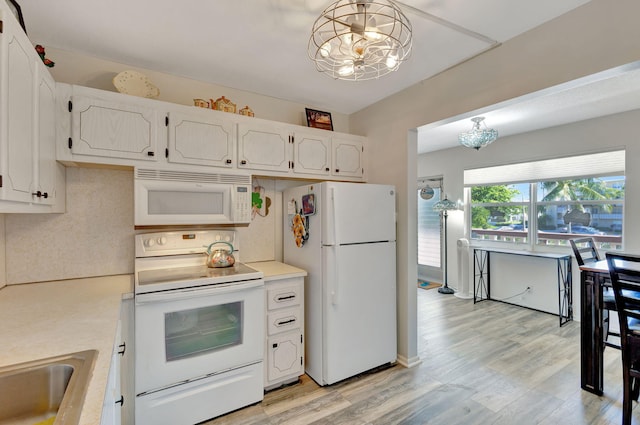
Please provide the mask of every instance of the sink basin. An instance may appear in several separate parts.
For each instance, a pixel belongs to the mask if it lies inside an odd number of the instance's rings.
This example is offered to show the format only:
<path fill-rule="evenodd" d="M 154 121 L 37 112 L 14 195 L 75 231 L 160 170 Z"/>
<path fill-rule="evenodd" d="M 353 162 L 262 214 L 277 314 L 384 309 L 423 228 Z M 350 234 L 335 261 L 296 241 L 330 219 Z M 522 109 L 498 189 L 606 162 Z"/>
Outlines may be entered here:
<path fill-rule="evenodd" d="M 39 423 L 72 424 L 78 424 L 83 403 L 97 355 L 97 350 L 87 350 L 8 366 L 0 367 L 0 425 L 10 424 L 14 425 L 23 424 L 34 425 Z"/>

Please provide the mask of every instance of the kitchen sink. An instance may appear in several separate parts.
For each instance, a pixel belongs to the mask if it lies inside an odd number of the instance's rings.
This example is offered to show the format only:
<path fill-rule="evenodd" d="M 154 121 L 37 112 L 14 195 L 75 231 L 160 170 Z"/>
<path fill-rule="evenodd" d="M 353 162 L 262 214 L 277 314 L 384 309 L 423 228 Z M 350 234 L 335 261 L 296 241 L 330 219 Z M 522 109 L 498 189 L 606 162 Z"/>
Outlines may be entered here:
<path fill-rule="evenodd" d="M 0 367 L 0 425 L 19 425 L 26 424 L 33 425 L 41 423 L 52 424 L 55 416 L 55 424 L 62 424 L 69 425 L 78 423 L 89 382 L 98 352 L 94 350 L 87 350 L 8 366 Z"/>

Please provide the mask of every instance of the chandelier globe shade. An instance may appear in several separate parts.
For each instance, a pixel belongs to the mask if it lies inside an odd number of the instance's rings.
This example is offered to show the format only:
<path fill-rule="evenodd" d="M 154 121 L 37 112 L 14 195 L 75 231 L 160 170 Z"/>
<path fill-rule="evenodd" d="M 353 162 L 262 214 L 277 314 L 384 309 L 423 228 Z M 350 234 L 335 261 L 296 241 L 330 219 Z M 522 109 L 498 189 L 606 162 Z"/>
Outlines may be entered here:
<path fill-rule="evenodd" d="M 466 132 L 460 133 L 458 137 L 459 143 L 464 146 L 478 150 L 494 141 L 498 138 L 498 133 L 496 129 L 487 128 L 484 122 L 484 117 L 475 117 L 470 120 L 474 122 L 472 129 Z M 481 123 L 484 124 L 484 128 L 481 128 Z"/>
<path fill-rule="evenodd" d="M 315 21 L 308 45 L 308 55 L 315 63 L 317 70 L 335 79 L 354 81 L 375 79 L 397 70 L 402 62 L 410 56 L 412 42 L 412 28 L 410 22 L 398 6 L 392 0 L 339 0 L 329 5 Z"/>

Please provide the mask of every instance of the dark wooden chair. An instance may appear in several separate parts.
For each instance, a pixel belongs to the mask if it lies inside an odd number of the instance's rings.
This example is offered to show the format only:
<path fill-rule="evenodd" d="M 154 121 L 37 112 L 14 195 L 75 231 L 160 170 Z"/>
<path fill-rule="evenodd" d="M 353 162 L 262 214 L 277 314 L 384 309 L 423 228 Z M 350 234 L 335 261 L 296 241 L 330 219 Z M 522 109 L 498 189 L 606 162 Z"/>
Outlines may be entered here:
<path fill-rule="evenodd" d="M 613 291 L 607 282 L 603 290 L 603 307 L 602 305 L 603 317 L 604 344 L 613 348 L 620 349 L 620 344 L 609 340 L 609 336 L 620 338 L 620 332 L 610 331 L 610 311 L 616 311 L 617 309 Z M 595 241 L 591 236 L 569 240 L 579 267 L 588 263 L 600 261 L 602 259 L 600 256 L 596 246 Z"/>
<path fill-rule="evenodd" d="M 611 278 L 620 325 L 623 374 L 623 410 L 622 425 L 631 425 L 632 402 L 638 399 L 640 392 L 640 296 L 640 256 L 616 253 L 607 253 L 606 257 Z"/>

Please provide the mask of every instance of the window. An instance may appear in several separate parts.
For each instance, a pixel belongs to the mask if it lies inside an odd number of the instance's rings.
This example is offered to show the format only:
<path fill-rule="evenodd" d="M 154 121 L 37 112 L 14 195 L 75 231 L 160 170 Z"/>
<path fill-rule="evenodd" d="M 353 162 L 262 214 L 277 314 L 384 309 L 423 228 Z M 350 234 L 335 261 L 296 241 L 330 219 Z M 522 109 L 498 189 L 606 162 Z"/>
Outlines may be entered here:
<path fill-rule="evenodd" d="M 539 182 L 536 187 L 537 193 L 536 213 L 538 226 L 537 233 L 538 244 L 555 244 L 555 241 L 565 239 L 565 234 L 570 237 L 591 236 L 603 247 L 610 249 L 621 249 L 623 216 L 624 188 L 624 176 L 607 176 L 594 178 Z"/>
<path fill-rule="evenodd" d="M 519 243 L 528 243 L 530 184 L 510 184 L 508 185 L 476 186 L 471 188 L 471 239 L 486 239 Z"/>
<path fill-rule="evenodd" d="M 465 171 L 465 183 L 468 187 L 471 210 L 470 219 L 471 239 L 521 244 L 554 245 L 566 245 L 569 239 L 588 235 L 593 237 L 602 249 L 621 249 L 624 212 L 624 150 L 606 153 L 494 167 Z"/>
<path fill-rule="evenodd" d="M 418 209 L 417 215 L 418 217 L 418 264 L 435 268 L 441 268 L 441 252 L 440 247 L 441 237 L 440 218 L 439 213 L 433 210 L 433 205 L 440 200 L 441 189 L 437 185 L 432 182 L 430 186 L 434 192 L 432 199 L 423 199 L 420 195 L 420 189 L 417 193 L 418 199 L 417 203 Z"/>

